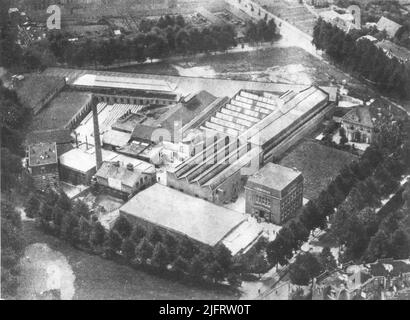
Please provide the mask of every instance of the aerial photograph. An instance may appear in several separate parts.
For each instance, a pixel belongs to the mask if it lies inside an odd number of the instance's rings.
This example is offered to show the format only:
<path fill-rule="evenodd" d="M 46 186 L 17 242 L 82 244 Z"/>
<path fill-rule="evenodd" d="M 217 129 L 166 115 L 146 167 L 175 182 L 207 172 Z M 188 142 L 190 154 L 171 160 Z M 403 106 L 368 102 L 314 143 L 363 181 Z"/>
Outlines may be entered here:
<path fill-rule="evenodd" d="M 1 244 L 1 300 L 142 300 L 157 315 L 190 317 L 199 316 L 248 315 L 270 300 L 410 300 L 410 0 L 0 0 Z"/>

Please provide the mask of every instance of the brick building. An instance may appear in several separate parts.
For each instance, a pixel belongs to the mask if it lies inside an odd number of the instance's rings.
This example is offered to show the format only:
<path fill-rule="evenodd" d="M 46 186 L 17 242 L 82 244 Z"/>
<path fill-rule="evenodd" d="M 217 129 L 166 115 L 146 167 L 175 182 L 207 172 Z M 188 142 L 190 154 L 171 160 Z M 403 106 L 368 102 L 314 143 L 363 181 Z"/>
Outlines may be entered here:
<path fill-rule="evenodd" d="M 29 146 L 28 151 L 28 165 L 29 171 L 34 179 L 35 187 L 40 190 L 44 190 L 48 187 L 58 187 L 59 183 L 58 156 L 57 158 L 57 147 L 56 143 L 40 143 L 38 144 L 34 144 Z"/>
<path fill-rule="evenodd" d="M 268 164 L 248 179 L 245 189 L 246 199 L 246 213 L 250 214 L 262 220 L 280 225 L 288 218 L 294 214 L 303 205 L 303 177 L 301 173 L 295 170 L 271 163 Z"/>

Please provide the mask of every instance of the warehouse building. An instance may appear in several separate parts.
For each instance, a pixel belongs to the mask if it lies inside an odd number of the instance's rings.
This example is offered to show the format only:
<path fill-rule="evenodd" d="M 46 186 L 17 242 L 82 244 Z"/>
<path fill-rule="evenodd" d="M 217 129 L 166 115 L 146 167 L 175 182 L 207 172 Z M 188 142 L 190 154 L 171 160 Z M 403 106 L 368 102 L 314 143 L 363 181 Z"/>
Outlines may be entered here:
<path fill-rule="evenodd" d="M 178 102 L 181 97 L 175 92 L 176 86 L 169 82 L 163 80 L 139 78 L 133 77 L 86 74 L 81 76 L 73 82 L 71 86 L 76 89 L 94 93 L 98 95 L 98 101 L 110 103 L 142 105 L 172 105 Z"/>
<path fill-rule="evenodd" d="M 252 175 L 264 164 L 270 162 L 281 154 L 316 127 L 324 117 L 333 108 L 329 104 L 329 94 L 314 86 L 297 93 L 290 91 L 280 96 L 272 93 L 241 90 L 236 96 L 227 103 L 221 106 L 217 104 L 214 110 L 204 110 L 208 114 L 205 119 L 201 113 L 198 117 L 202 121 L 191 121 L 198 127 L 207 133 L 203 143 L 203 149 L 177 167 L 167 172 L 167 182 L 169 186 L 194 196 L 219 204 L 234 201 L 243 187 L 247 176 Z"/>
<path fill-rule="evenodd" d="M 254 244 L 261 235 L 263 231 L 259 227 L 248 222 L 246 215 L 213 204 L 203 200 L 194 198 L 178 191 L 159 184 L 156 184 L 139 193 L 124 205 L 120 209 L 120 214 L 127 218 L 131 223 L 143 225 L 149 229 L 154 226 L 172 234 L 179 239 L 186 237 L 190 238 L 200 246 L 215 246 L 222 243 L 235 255 L 248 249 Z"/>

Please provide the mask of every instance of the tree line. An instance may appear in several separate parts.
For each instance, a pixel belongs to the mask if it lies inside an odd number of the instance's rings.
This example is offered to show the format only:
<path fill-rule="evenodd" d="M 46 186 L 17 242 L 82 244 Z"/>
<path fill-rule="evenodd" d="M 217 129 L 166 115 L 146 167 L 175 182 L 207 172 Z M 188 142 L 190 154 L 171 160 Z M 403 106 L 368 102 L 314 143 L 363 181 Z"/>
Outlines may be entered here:
<path fill-rule="evenodd" d="M 24 240 L 21 234 L 22 233 L 21 218 L 19 214 L 10 203 L 2 199 L 1 204 L 1 296 L 5 299 L 11 298 L 16 296 L 19 282 L 18 280 L 19 270 L 19 262 L 24 250 Z"/>
<path fill-rule="evenodd" d="M 155 227 L 145 227 L 139 224 L 132 225 L 126 218 L 120 216 L 109 231 L 104 228 L 93 213 L 83 201 L 71 201 L 63 192 L 56 192 L 49 189 L 43 193 L 32 194 L 28 199 L 25 208 L 27 215 L 36 219 L 37 225 L 44 231 L 60 238 L 77 248 L 100 255 L 109 259 L 122 259 L 133 267 L 182 280 L 216 284 L 226 281 L 235 287 L 240 284 L 239 275 L 243 267 L 233 259 L 230 251 L 222 244 L 212 247 L 198 246 L 194 241 L 187 237 L 177 238 L 172 234 Z"/>
<path fill-rule="evenodd" d="M 368 226 L 366 219 L 372 217 L 367 207 L 374 208 L 381 205 L 379 200 L 397 190 L 402 175 L 410 170 L 410 129 L 409 120 L 399 123 L 387 123 L 379 129 L 373 142 L 360 159 L 344 167 L 339 174 L 328 186 L 326 190 L 322 191 L 317 199 L 308 202 L 299 216 L 292 219 L 280 230 L 275 240 L 269 243 L 266 249 L 268 261 L 272 265 L 286 265 L 303 243 L 307 242 L 311 230 L 318 228 L 325 230 L 328 224 L 328 216 L 333 223 L 330 231 L 336 234 L 340 243 L 345 245 L 346 249 L 342 260 L 360 259 L 365 248 L 367 243 L 362 241 L 364 233 L 360 226 Z M 358 218 L 347 219 L 347 211 L 350 216 Z M 358 223 L 359 215 L 364 223 Z M 403 247 L 409 242 L 404 242 Z"/>
<path fill-rule="evenodd" d="M 314 27 L 313 38 L 313 43 L 318 49 L 323 50 L 336 62 L 342 65 L 350 71 L 358 74 L 369 81 L 384 93 L 402 98 L 410 98 L 410 69 L 398 61 L 395 57 L 390 58 L 385 54 L 383 50 L 367 39 L 358 39 L 369 32 L 369 30 L 353 30 L 347 34 L 342 30 L 323 20 L 319 19 Z"/>

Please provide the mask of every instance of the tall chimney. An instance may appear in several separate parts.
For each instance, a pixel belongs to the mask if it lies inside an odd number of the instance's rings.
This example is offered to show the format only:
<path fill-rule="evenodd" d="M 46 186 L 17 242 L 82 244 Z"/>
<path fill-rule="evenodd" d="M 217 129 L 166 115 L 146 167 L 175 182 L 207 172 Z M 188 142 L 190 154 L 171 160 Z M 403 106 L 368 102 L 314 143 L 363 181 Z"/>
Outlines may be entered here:
<path fill-rule="evenodd" d="M 96 162 L 96 170 L 98 171 L 102 164 L 102 154 L 101 145 L 100 134 L 98 118 L 97 105 L 98 104 L 97 99 L 93 96 L 91 105 L 92 105 L 93 120 L 94 128 L 94 134 Z"/>

